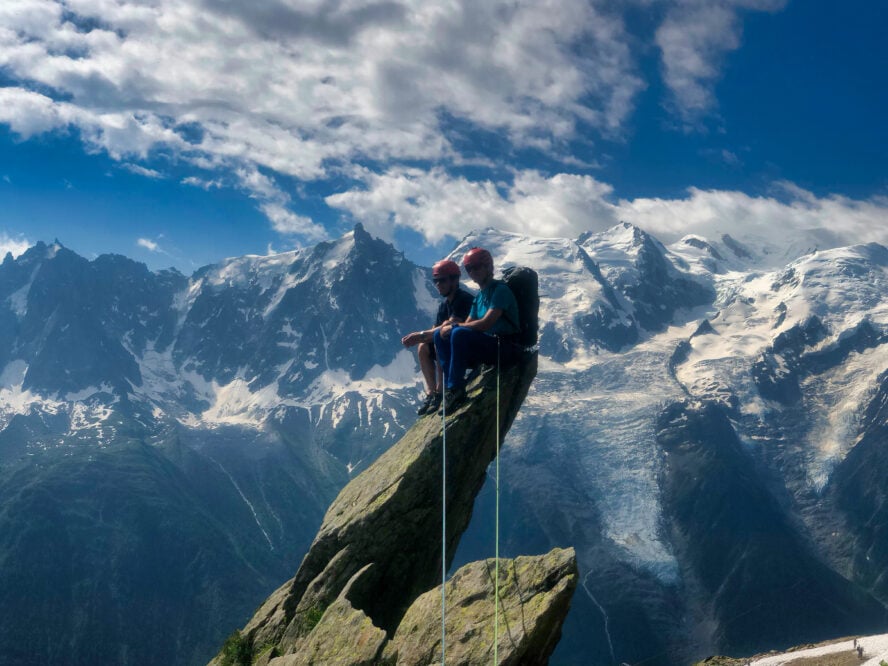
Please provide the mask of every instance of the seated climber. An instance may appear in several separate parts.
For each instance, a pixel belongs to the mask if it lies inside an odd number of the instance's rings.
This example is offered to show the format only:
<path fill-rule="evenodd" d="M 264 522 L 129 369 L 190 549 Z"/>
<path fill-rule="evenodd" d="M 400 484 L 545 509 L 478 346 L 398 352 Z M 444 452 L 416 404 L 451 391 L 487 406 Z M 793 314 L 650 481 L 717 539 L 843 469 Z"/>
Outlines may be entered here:
<path fill-rule="evenodd" d="M 463 322 L 468 317 L 473 301 L 473 296 L 459 286 L 461 269 L 454 261 L 443 260 L 436 263 L 432 269 L 432 278 L 438 292 L 444 299 L 438 309 L 434 327 L 429 330 L 413 332 L 404 336 L 401 341 L 405 347 L 417 346 L 417 354 L 426 389 L 426 396 L 416 412 L 420 415 L 437 411 L 442 401 L 442 382 L 440 365 L 436 361 L 435 348 L 433 342 L 434 333 L 443 325 Z"/>
<path fill-rule="evenodd" d="M 520 348 L 510 340 L 519 332 L 518 306 L 514 295 L 507 285 L 493 277 L 494 271 L 493 259 L 489 252 L 483 248 L 475 247 L 469 250 L 463 258 L 463 265 L 470 278 L 479 286 L 480 290 L 474 299 L 468 318 L 462 324 L 445 324 L 434 332 L 434 342 L 443 372 L 446 391 L 443 402 L 445 411 L 450 412 L 465 399 L 466 369 L 482 364 L 508 364 L 516 360 L 520 354 Z"/>

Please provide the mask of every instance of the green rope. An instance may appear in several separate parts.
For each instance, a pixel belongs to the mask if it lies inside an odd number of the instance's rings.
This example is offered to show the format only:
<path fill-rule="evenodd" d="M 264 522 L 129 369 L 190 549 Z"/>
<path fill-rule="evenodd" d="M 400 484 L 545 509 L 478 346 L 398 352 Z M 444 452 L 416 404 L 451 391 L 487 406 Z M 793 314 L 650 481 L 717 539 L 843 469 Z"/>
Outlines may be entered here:
<path fill-rule="evenodd" d="M 494 666 L 498 665 L 498 640 L 499 618 L 499 537 L 500 527 L 499 523 L 500 511 L 500 373 L 500 338 L 497 336 L 497 372 L 496 395 L 496 426 L 495 430 L 496 442 L 496 481 L 495 538 L 495 623 Z"/>

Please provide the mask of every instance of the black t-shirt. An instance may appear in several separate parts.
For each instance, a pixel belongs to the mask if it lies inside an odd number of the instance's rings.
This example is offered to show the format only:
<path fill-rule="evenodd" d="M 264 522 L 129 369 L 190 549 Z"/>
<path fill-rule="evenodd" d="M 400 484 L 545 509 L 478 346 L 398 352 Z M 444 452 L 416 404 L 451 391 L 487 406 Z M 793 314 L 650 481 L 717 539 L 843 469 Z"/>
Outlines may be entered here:
<path fill-rule="evenodd" d="M 445 298 L 440 305 L 436 316 L 435 327 L 439 326 L 445 321 L 454 316 L 462 322 L 468 317 L 474 298 L 474 296 L 461 288 L 459 288 L 451 302 Z"/>

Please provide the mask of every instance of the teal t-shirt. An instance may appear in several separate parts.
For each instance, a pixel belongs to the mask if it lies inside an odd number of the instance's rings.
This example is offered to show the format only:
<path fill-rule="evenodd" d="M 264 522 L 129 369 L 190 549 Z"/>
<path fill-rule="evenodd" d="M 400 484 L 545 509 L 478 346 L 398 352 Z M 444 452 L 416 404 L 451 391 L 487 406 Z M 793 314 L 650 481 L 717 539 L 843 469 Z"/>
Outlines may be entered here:
<path fill-rule="evenodd" d="M 477 293 L 473 302 L 469 315 L 470 319 L 481 319 L 490 309 L 502 309 L 503 313 L 491 328 L 485 333 L 493 335 L 511 335 L 519 332 L 519 318 L 517 302 L 513 293 L 506 284 L 498 280 L 494 280 L 486 287 Z"/>

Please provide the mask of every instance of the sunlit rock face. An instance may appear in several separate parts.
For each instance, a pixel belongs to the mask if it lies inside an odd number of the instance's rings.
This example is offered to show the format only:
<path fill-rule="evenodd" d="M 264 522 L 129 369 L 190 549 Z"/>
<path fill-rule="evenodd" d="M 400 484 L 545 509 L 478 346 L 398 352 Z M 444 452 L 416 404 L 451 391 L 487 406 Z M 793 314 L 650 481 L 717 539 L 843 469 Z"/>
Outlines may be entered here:
<path fill-rule="evenodd" d="M 243 630 L 225 645 L 211 664 L 221 666 L 228 662 L 234 644 L 243 652 L 240 663 L 264 660 L 276 666 L 333 662 L 345 666 L 430 663 L 442 650 L 442 630 L 446 656 L 456 663 L 485 663 L 495 656 L 502 664 L 545 663 L 557 644 L 578 578 L 574 550 L 555 550 L 547 555 L 475 562 L 460 568 L 445 585 L 443 602 L 440 585 L 443 556 L 449 564 L 469 520 L 487 468 L 515 418 L 536 372 L 537 356 L 529 353 L 515 366 L 498 370 L 489 367 L 467 386 L 467 401 L 444 419 L 430 414 L 419 421 L 403 438 L 342 490 L 329 508 L 320 529 L 295 576 L 267 599 Z M 503 640 L 498 640 L 499 606 L 503 607 Z M 444 469 L 447 473 L 446 504 L 441 493 Z M 446 620 L 442 629 L 442 603 Z"/>
<path fill-rule="evenodd" d="M 403 436 L 415 421 L 414 403 L 421 390 L 413 355 L 398 344 L 402 333 L 428 327 L 437 304 L 427 270 L 412 264 L 393 248 L 358 228 L 338 239 L 296 252 L 231 259 L 188 276 L 171 271 L 154 273 L 122 256 L 86 260 L 56 243 L 39 245 L 0 264 L 0 593 L 0 662 L 12 664 L 60 662 L 61 645 L 68 663 L 206 663 L 231 631 L 244 625 L 264 599 L 294 573 L 338 492 Z M 686 415 L 720 413 L 725 434 L 737 439 L 730 458 L 773 509 L 774 542 L 840 576 L 803 566 L 805 587 L 832 590 L 842 608 L 888 601 L 879 514 L 888 471 L 884 448 L 888 249 L 874 243 L 793 257 L 728 238 L 689 237 L 667 247 L 635 227 L 620 225 L 604 233 L 569 239 L 538 238 L 485 230 L 463 239 L 453 256 L 476 244 L 491 250 L 498 268 L 520 263 L 538 270 L 542 300 L 539 372 L 502 449 L 501 554 L 509 558 L 575 546 L 580 579 L 552 664 L 681 663 L 741 644 L 726 619 L 767 600 L 775 587 L 744 585 L 750 594 L 713 596 L 705 584 L 706 539 L 687 539 L 676 511 L 679 495 L 711 507 L 725 501 L 718 485 L 678 486 L 685 469 L 709 469 L 710 431 L 674 430 L 689 441 L 684 466 L 671 465 L 662 425 L 676 404 L 694 406 Z M 492 557 L 493 493 L 484 485 L 451 568 Z M 789 644 L 806 629 L 785 618 L 747 612 L 744 623 L 756 652 Z M 729 552 L 755 553 L 737 536 Z"/>

